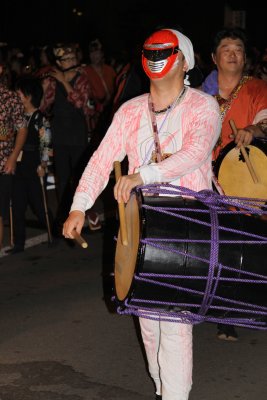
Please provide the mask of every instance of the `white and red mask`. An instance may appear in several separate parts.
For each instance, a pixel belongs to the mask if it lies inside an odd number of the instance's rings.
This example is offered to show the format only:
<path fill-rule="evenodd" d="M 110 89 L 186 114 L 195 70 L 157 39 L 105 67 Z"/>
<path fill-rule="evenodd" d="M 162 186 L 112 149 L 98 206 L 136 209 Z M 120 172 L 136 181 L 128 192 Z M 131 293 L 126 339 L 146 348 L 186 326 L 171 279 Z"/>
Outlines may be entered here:
<path fill-rule="evenodd" d="M 150 79 L 156 79 L 164 77 L 171 69 L 175 65 L 178 60 L 177 54 L 179 50 L 179 44 L 177 36 L 170 30 L 164 29 L 152 34 L 145 42 L 143 46 L 142 58 L 142 62 L 143 68 L 145 72 Z"/>

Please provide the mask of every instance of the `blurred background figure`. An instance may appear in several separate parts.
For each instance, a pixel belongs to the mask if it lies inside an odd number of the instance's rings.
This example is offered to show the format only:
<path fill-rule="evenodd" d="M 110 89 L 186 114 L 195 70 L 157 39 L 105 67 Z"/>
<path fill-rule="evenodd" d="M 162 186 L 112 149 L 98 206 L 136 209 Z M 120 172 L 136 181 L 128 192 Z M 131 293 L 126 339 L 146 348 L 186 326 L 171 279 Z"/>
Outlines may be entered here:
<path fill-rule="evenodd" d="M 55 58 L 53 54 L 53 51 L 51 46 L 46 45 L 46 46 L 41 47 L 39 53 L 39 62 L 38 67 L 34 74 L 38 78 L 42 79 L 48 76 L 50 71 L 52 70 L 55 65 Z"/>
<path fill-rule="evenodd" d="M 78 62 L 75 48 L 67 44 L 58 44 L 53 50 L 56 62 L 55 66 L 43 80 L 44 95 L 41 110 L 48 113 L 50 116 L 55 172 L 57 196 L 58 196 L 58 206 L 54 228 L 54 235 L 61 237 L 62 228 L 62 224 L 68 214 L 73 195 L 81 174 L 87 161 L 88 154 L 88 122 L 95 109 L 89 105 L 92 97 L 92 92 L 88 76 Z"/>
<path fill-rule="evenodd" d="M 2 246 L 4 219 L 8 219 L 8 214 L 13 174 L 15 173 L 16 165 L 16 161 L 23 146 L 26 139 L 27 133 L 26 121 L 24 117 L 23 106 L 17 94 L 8 89 L 8 76 L 6 67 L 4 64 L 0 64 L 0 250 Z"/>
<path fill-rule="evenodd" d="M 112 66 L 106 63 L 105 56 L 102 44 L 98 38 L 96 38 L 89 43 L 89 63 L 85 68 L 85 72 L 87 73 L 92 91 L 95 108 L 97 112 L 91 120 L 91 124 L 90 128 L 93 135 L 95 130 L 99 136 L 100 135 L 101 139 L 110 123 L 110 119 L 113 96 L 114 96 L 116 73 Z"/>
<path fill-rule="evenodd" d="M 42 180 L 45 174 L 50 155 L 51 133 L 49 123 L 39 109 L 43 93 L 41 82 L 39 79 L 30 76 L 26 76 L 19 79 L 16 84 L 16 90 L 24 107 L 25 117 L 27 121 L 28 132 L 26 141 L 22 149 L 21 154 L 17 161 L 17 166 L 13 181 L 12 196 L 12 206 L 14 233 L 14 247 L 7 251 L 13 254 L 24 251 L 26 235 L 26 212 L 28 204 L 40 222 L 41 227 L 46 227 L 47 222 L 42 189 Z"/>

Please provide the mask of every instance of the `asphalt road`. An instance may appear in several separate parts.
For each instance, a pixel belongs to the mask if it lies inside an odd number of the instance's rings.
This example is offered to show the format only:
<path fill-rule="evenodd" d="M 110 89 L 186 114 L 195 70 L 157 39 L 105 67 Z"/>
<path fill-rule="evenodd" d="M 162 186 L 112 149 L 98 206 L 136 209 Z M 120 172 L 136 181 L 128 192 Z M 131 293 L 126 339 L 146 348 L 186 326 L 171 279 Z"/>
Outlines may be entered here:
<path fill-rule="evenodd" d="M 22 253 L 0 257 L 0 400 L 154 400 L 153 385 L 147 373 L 137 320 L 130 316 L 118 316 L 111 300 L 112 286 L 112 277 L 115 244 L 113 236 L 116 231 L 117 220 L 111 220 L 102 230 L 93 233 L 85 230 L 84 235 L 89 245 L 87 249 L 83 249 L 77 245 L 71 247 L 62 239 L 50 245 L 44 242 L 28 248 Z M 240 336 L 239 342 L 226 342 L 216 339 L 216 325 L 204 323 L 194 327 L 194 361 L 193 384 L 190 400 L 265 400 L 267 396 L 266 371 L 267 341 L 266 332 L 246 329 L 237 329 Z M 30 227 L 28 231 L 31 236 L 46 238 L 45 231 Z"/>

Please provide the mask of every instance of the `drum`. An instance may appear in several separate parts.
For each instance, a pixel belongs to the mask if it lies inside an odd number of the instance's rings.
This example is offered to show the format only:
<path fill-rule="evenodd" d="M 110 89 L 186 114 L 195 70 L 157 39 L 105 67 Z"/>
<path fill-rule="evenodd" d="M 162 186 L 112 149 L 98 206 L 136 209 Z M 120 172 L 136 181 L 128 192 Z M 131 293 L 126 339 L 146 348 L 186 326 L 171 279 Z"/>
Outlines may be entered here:
<path fill-rule="evenodd" d="M 236 149 L 236 145 L 233 141 L 226 145 L 218 157 L 214 165 L 214 173 L 225 194 L 231 196 L 237 196 L 251 198 L 258 198 L 263 199 L 267 198 L 267 142 L 263 139 L 254 139 L 251 145 L 244 147 L 247 153 L 256 175 L 258 179 L 257 183 L 254 182 L 252 178 L 243 156 L 240 150 Z"/>
<path fill-rule="evenodd" d="M 241 319 L 243 327 L 246 320 L 260 321 L 266 324 L 267 307 L 266 300 L 266 291 L 267 222 L 260 218 L 241 212 L 229 210 L 228 199 L 208 191 L 207 201 L 185 196 L 171 197 L 150 195 L 145 197 L 141 190 L 137 190 L 131 196 L 125 210 L 128 234 L 128 246 L 122 245 L 119 232 L 116 248 L 114 272 L 114 284 L 115 300 L 121 312 L 136 314 L 138 309 L 148 309 L 158 313 L 166 312 L 178 315 L 188 311 L 199 321 L 200 316 L 209 321 L 215 321 L 222 318 Z M 218 201 L 224 202 L 218 207 Z"/>

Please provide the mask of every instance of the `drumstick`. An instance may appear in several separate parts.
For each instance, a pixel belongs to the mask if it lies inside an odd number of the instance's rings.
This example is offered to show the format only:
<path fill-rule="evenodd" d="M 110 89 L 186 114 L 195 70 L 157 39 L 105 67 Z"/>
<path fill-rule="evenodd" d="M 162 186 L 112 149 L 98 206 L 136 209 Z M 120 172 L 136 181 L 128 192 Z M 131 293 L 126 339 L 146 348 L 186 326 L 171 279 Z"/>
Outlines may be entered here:
<path fill-rule="evenodd" d="M 242 144 L 240 148 L 240 149 L 250 173 L 254 183 L 258 183 L 258 181 L 259 181 L 254 169 L 246 151 L 246 150 Z M 229 122 L 235 136 L 237 135 L 237 129 L 234 121 L 232 120 L 229 121 Z"/>
<path fill-rule="evenodd" d="M 48 212 L 47 202 L 45 190 L 43 177 L 42 176 L 38 177 L 40 178 L 41 187 L 42 189 L 43 201 L 45 212 L 46 222 L 47 226 L 48 238 L 50 245 L 52 242 L 52 236 L 50 226 L 50 224 Z"/>
<path fill-rule="evenodd" d="M 84 238 L 74 229 L 73 229 L 71 233 L 74 237 L 74 241 L 75 239 L 77 243 L 81 245 L 81 247 L 86 248 L 88 247 L 88 245 Z"/>
<path fill-rule="evenodd" d="M 123 202 L 119 202 L 118 205 L 119 214 L 120 226 L 121 240 L 123 245 L 126 246 L 128 245 L 127 229 L 125 213 L 125 207 Z M 116 181 L 116 183 L 121 176 L 121 166 L 119 161 L 115 161 L 114 164 L 115 175 Z"/>

